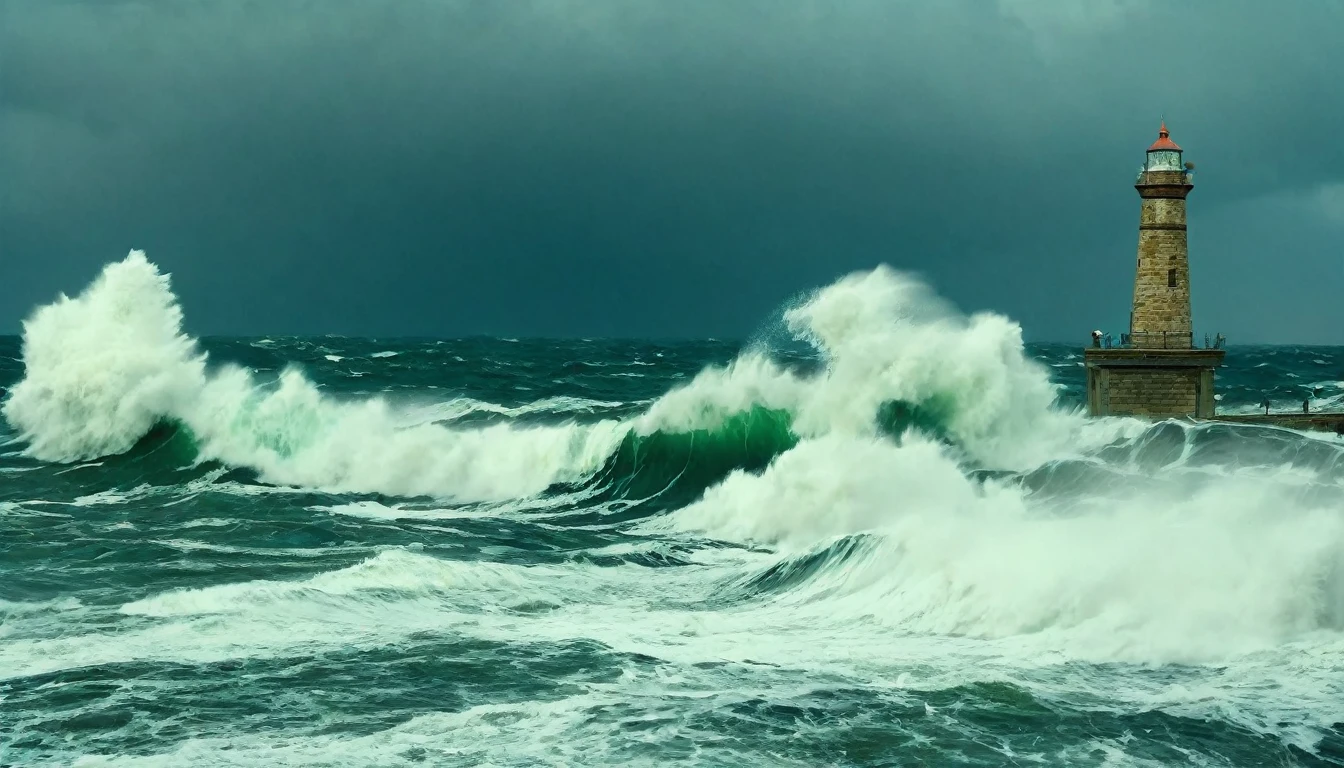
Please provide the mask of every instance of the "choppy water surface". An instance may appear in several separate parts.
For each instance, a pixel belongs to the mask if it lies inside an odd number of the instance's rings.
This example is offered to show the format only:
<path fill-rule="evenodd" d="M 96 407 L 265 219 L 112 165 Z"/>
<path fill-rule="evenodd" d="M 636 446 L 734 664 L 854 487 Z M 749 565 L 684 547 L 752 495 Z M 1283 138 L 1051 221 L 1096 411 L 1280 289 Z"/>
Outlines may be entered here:
<path fill-rule="evenodd" d="M 177 302 L 154 267 L 136 256 L 110 267 L 83 295 L 36 312 L 21 339 L 0 339 L 0 385 L 7 388 L 0 444 L 0 764 L 105 765 L 1344 765 L 1344 442 L 1268 428 L 1083 419 L 1075 412 L 1083 379 L 1079 348 L 1023 345 L 1016 325 L 996 315 L 960 316 L 916 284 L 886 269 L 848 277 L 786 312 L 753 343 L 299 338 L 193 340 L 180 334 Z M 1338 405 L 1344 392 L 1344 348 L 1232 348 L 1219 378 L 1223 410 L 1252 410 L 1266 395 L 1286 410 L 1313 393 L 1318 407 Z"/>

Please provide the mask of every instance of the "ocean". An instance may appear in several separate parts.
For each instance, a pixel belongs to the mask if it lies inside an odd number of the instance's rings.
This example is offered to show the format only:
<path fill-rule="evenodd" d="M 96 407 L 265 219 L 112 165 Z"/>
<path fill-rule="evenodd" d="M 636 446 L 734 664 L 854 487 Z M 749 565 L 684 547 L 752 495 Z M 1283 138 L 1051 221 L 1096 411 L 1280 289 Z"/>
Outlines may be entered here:
<path fill-rule="evenodd" d="M 136 252 L 110 265 L 83 293 L 36 310 L 20 337 L 0 340 L 0 733 L 0 765 L 161 766 L 1171 766 L 1344 766 L 1344 438 L 1264 427 L 1083 417 L 1081 344 L 1028 344 L 1008 317 L 961 314 L 913 278 L 884 267 L 848 276 L 793 301 L 746 340 L 190 338 L 168 279 Z M 1344 404 L 1344 348 L 1233 346 L 1218 376 L 1222 412 L 1253 412 L 1266 396 L 1282 411 Z"/>

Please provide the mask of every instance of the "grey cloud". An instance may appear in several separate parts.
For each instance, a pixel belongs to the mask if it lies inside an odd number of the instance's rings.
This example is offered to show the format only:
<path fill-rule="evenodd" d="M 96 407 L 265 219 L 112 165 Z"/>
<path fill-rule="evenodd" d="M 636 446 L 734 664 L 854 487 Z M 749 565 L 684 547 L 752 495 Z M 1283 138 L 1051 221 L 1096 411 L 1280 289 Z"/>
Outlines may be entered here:
<path fill-rule="evenodd" d="M 630 0 L 175 3 L 0 2 L 0 270 L 0 329 L 13 328 L 33 304 L 81 286 L 101 263 L 137 246 L 174 273 L 190 324 L 203 333 L 746 335 L 784 298 L 844 272 L 883 261 L 926 274 L 943 294 L 969 309 L 994 308 L 1022 321 L 1030 338 L 1073 338 L 1101 323 L 1117 328 L 1127 312 L 1137 214 L 1132 176 L 1162 114 L 1200 171 L 1190 210 L 1198 323 L 1246 340 L 1339 341 L 1344 302 L 1317 303 L 1265 289 L 1265 264 L 1291 240 L 1294 271 L 1316 274 L 1324 296 L 1344 288 L 1337 226 L 1319 200 L 1344 180 L 1344 159 L 1331 132 L 1344 121 L 1344 99 L 1331 82 L 1344 15 L 1337 4 L 1296 2 L 1270 12 L 1251 2 L 1058 4 L 1034 0 L 947 3 L 797 0 Z M 1273 208 L 1290 234 L 1256 214 Z"/>

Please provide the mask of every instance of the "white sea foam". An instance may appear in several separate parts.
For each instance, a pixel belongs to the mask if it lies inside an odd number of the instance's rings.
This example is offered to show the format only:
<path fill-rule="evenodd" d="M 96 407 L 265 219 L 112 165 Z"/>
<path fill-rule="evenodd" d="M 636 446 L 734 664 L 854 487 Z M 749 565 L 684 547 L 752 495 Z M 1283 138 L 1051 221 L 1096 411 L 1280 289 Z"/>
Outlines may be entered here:
<path fill-rule="evenodd" d="M 554 766 L 586 765 L 667 766 L 665 759 L 640 753 L 650 726 L 662 725 L 652 735 L 671 733 L 676 716 L 672 703 L 643 702 L 651 711 L 646 715 L 631 715 L 611 723 L 594 723 L 593 713 L 625 707 L 622 690 L 594 690 L 551 701 L 529 701 L 471 706 L 459 712 L 443 712 L 421 715 L 389 729 L 363 736 L 322 735 L 301 739 L 254 736 L 237 739 L 190 739 L 168 754 L 148 756 L 83 756 L 73 764 L 82 768 L 101 766 L 143 766 L 219 765 L 252 768 L 258 766 L 337 766 L 466 765 L 494 766 L 517 765 Z M 698 751 L 715 757 L 715 764 L 732 764 L 736 752 L 726 745 L 707 745 Z M 732 703 L 729 696 L 727 701 L 704 701 L 696 708 L 703 711 Z M 797 761 L 776 759 L 772 764 L 784 766 L 807 766 Z M 644 688 L 641 680 L 625 688 Z"/>
<path fill-rule="evenodd" d="M 29 443 L 29 453 L 43 460 L 68 462 L 125 452 L 163 416 L 190 409 L 205 381 L 205 361 L 194 341 L 180 331 L 182 315 L 165 277 L 140 252 L 134 250 L 124 261 L 110 264 L 86 291 L 74 299 L 62 296 L 53 304 L 40 308 L 24 323 L 23 350 L 26 377 L 13 388 L 2 409 L 5 417 Z"/>
<path fill-rule="evenodd" d="M 760 475 L 736 472 L 697 503 L 642 526 L 649 531 L 686 530 L 726 539 L 806 549 L 839 535 L 872 531 L 880 545 L 811 581 L 787 599 L 823 605 L 831 620 L 877 621 L 897 631 L 984 638 L 1012 638 L 1026 649 L 1065 649 L 1072 658 L 1153 662 L 1214 660 L 1262 650 L 1320 631 L 1339 633 L 1344 622 L 1344 488 L 1320 484 L 1310 471 L 1290 468 L 1228 474 L 1173 468 L 1165 481 L 1113 498 L 1034 499 L 1017 488 L 970 481 L 940 446 L 912 437 L 899 446 L 884 441 L 835 437 L 801 442 Z"/>
<path fill-rule="evenodd" d="M 13 616 L 56 611 L 66 611 L 73 610 L 83 607 L 78 599 L 70 597 L 49 600 L 32 602 L 0 600 L 0 617 L 7 615 Z"/>
<path fill-rule="evenodd" d="M 1119 421 L 1099 424 L 1053 408 L 1056 393 L 1046 368 L 1025 355 L 1020 326 L 1001 316 L 987 313 L 964 317 L 933 295 L 921 282 L 885 267 L 844 277 L 786 312 L 784 319 L 792 334 L 813 344 L 825 360 L 824 372 L 804 377 L 784 369 L 762 352 L 749 352 L 726 367 L 705 369 L 690 383 L 661 397 L 636 424 L 641 431 L 708 428 L 730 414 L 756 406 L 794 413 L 794 431 L 804 437 L 877 434 L 879 408 L 889 401 L 901 401 L 929 410 L 958 442 L 978 459 L 1001 468 L 1023 468 L 1114 439 L 1120 431 L 1133 430 Z"/>
<path fill-rule="evenodd" d="M 211 372 L 178 327 L 177 307 L 154 268 L 134 253 L 80 297 L 45 308 L 28 321 L 25 349 L 36 361 L 4 410 L 39 458 L 76 462 L 131 443 L 158 418 L 177 418 L 196 433 L 205 455 L 256 468 L 272 481 L 342 489 L 495 498 L 522 496 L 593 470 L 628 430 L 708 428 L 753 406 L 789 410 L 801 441 L 760 473 L 735 472 L 684 509 L 637 525 L 651 548 L 674 542 L 689 565 L 666 569 L 571 562 L 532 566 L 438 559 L 408 548 L 383 550 L 358 563 L 297 580 L 264 579 L 155 594 L 120 606 L 126 627 L 72 622 L 57 634 L 26 633 L 60 604 L 7 605 L 0 679 L 127 661 L 211 662 L 402 646 L 421 633 L 550 646 L 585 638 L 612 652 L 658 659 L 657 674 L 628 673 L 556 702 L 515 702 L 426 715 L 368 737 L 239 734 L 232 739 L 190 740 L 160 757 L 88 758 L 88 764 L 397 764 L 406 748 L 431 762 L 628 761 L 628 755 L 600 752 L 638 730 L 593 724 L 593 707 L 620 707 L 667 718 L 731 706 L 739 692 L 785 701 L 793 685 L 872 687 L 901 697 L 981 681 L 1010 681 L 1042 699 L 1097 711 L 1162 711 L 1237 724 L 1308 748 L 1344 711 L 1344 486 L 1310 466 L 1191 466 L 1188 449 L 1141 477 L 1088 460 L 1119 478 L 1106 492 L 1050 496 L 965 474 L 963 461 L 1024 468 L 1139 432 L 1139 421 L 1085 420 L 1052 410 L 1048 375 L 1023 356 L 1017 326 L 990 314 L 962 319 L 908 280 L 884 268 L 844 279 L 786 314 L 787 323 L 824 353 L 826 370 L 810 376 L 787 371 L 763 354 L 748 354 L 662 397 L 634 422 L 528 428 L 450 429 L 432 422 L 491 408 L 476 401 L 414 409 L 379 401 L 333 403 L 295 370 L 266 386 L 237 368 Z M 877 434 L 877 405 L 895 398 L 937 411 L 962 451 L 910 434 L 897 441 Z M 367 502 L 319 510 L 380 520 L 465 516 L 462 510 L 410 509 Z M 85 365 L 60 361 L 121 344 L 128 364 L 84 383 Z M 518 499 L 470 512 L 502 516 L 544 507 Z M 210 490 L 274 494 L 284 490 L 225 484 Z M 625 541 L 593 553 L 618 556 L 643 550 Z M 1158 679 L 1128 672 L 1175 661 Z M 752 546 L 700 547 L 705 536 Z M 1123 763 L 1123 743 L 1095 747 Z M 181 536 L 163 542 L 183 550 L 203 545 Z M 778 587 L 769 582 L 792 569 L 806 572 Z M 104 354 L 98 364 L 115 369 L 121 357 Z M 102 408 L 111 414 L 90 422 L 81 416 Z"/>
<path fill-rule="evenodd" d="M 402 504 L 390 506 L 374 501 L 364 501 L 328 506 L 316 506 L 309 508 L 315 512 L 326 512 L 332 514 L 378 520 L 439 520 L 524 517 L 534 520 L 557 508 L 564 510 L 561 514 L 570 513 L 576 506 L 581 514 L 591 514 L 601 507 L 580 504 L 594 492 L 589 489 L 568 493 L 555 493 L 534 497 L 504 501 L 440 507 L 409 506 Z"/>
<path fill-rule="evenodd" d="M 400 409 L 379 398 L 350 403 L 329 400 L 297 369 L 286 370 L 275 383 L 259 384 L 249 372 L 231 366 L 209 372 L 195 341 L 181 332 L 181 312 L 164 276 L 138 251 L 111 265 L 82 295 L 41 308 L 25 325 L 24 352 L 27 373 L 4 405 L 4 415 L 28 443 L 28 453 L 42 460 L 72 462 L 127 450 L 157 421 L 168 419 L 188 426 L 198 441 L 201 458 L 255 468 L 269 482 L 334 490 L 477 499 L 501 499 L 536 494 L 556 482 L 577 481 L 600 466 L 628 430 L 711 428 L 731 414 L 758 406 L 791 411 L 800 436 L 875 435 L 880 404 L 898 399 L 932 410 L 971 454 L 998 467 L 1026 467 L 1089 442 L 1113 438 L 1116 427 L 1093 424 L 1050 408 L 1055 393 L 1044 368 L 1024 356 L 1019 327 L 1000 316 L 985 314 L 964 319 L 935 299 L 920 283 L 884 267 L 845 278 L 785 313 L 791 331 L 815 344 L 826 359 L 826 371 L 808 378 L 784 370 L 761 354 L 749 353 L 726 368 L 712 368 L 661 398 L 634 422 L 514 427 L 503 423 L 473 430 L 423 423 L 435 410 Z M 511 416 L 547 411 L 598 412 L 618 404 L 557 398 L 509 409 L 465 400 L 438 408 L 444 416 L 485 410 Z"/>
<path fill-rule="evenodd" d="M 392 591 L 406 596 L 452 594 L 459 608 L 467 601 L 475 602 L 497 600 L 503 595 L 523 596 L 535 591 L 530 569 L 491 563 L 465 563 L 434 558 L 399 549 L 390 549 L 350 567 L 321 574 L 302 581 L 258 581 L 171 592 L 124 605 L 121 610 L 125 614 L 152 616 L 187 616 L 254 611 L 261 606 L 285 603 L 297 606 L 310 604 L 313 596 L 361 598 L 364 594 Z"/>
<path fill-rule="evenodd" d="M 236 466 L 252 466 L 274 482 L 344 491 L 375 491 L 409 496 L 430 495 L 474 499 L 496 499 L 537 494 L 554 482 L 578 480 L 599 468 L 623 433 L 614 421 L 592 425 L 570 424 L 516 428 L 504 423 L 476 429 L 451 429 L 430 423 L 404 427 L 388 402 L 379 398 L 353 403 L 330 402 L 296 370 L 283 372 L 277 387 L 261 391 L 246 372 L 231 368 L 212 378 L 202 390 L 201 405 L 183 418 L 197 436 L 203 455 Z"/>
<path fill-rule="evenodd" d="M 560 416 L 598 414 L 627 406 L 626 402 L 596 400 L 582 397 L 556 396 L 525 403 L 515 406 L 508 406 L 467 397 L 456 397 L 448 401 L 400 405 L 398 414 L 404 426 L 441 421 L 453 421 L 477 414 L 491 414 L 510 419 L 541 414 Z"/>
<path fill-rule="evenodd" d="M 984 504 L 998 504 L 1006 514 L 1015 513 L 1023 504 L 1020 493 L 988 483 L 985 491 L 974 486 L 938 444 L 910 435 L 899 446 L 879 438 L 831 436 L 805 441 L 778 457 L 763 474 L 735 471 L 722 483 L 709 489 L 701 500 L 666 517 L 652 519 L 642 529 L 652 531 L 678 530 L 700 532 L 727 540 L 807 548 L 828 537 L 879 529 L 902 515 L 964 516 Z"/>
<path fill-rule="evenodd" d="M 909 510 L 843 563 L 835 562 L 788 589 L 753 595 L 750 584 L 795 556 L 716 548 L 697 553 L 700 565 L 679 568 L 599 567 L 583 564 L 531 566 L 446 561 L 404 550 L 388 550 L 359 564 L 297 581 L 258 581 L 165 593 L 124 605 L 122 612 L 158 623 L 110 636 L 98 631 L 0 645 L 0 669 L 7 675 L 29 675 L 77 666 L 143 659 L 204 664 L 232 658 L 272 658 L 403 644 L 419 633 L 464 635 L 509 644 L 591 639 L 614 652 L 660 659 L 659 672 L 588 688 L 611 705 L 657 707 L 675 720 L 696 699 L 707 709 L 731 706 L 736 689 L 786 702 L 792 686 L 870 686 L 908 697 L 978 681 L 1009 681 L 1046 700 L 1115 711 L 1165 710 L 1195 719 L 1215 717 L 1307 745 L 1335 720 L 1343 692 L 1344 638 L 1322 623 L 1320 569 L 1327 546 L 1305 540 L 1337 537 L 1338 529 L 1309 513 L 1259 525 L 1234 515 L 1233 532 L 1220 536 L 1207 515 L 1182 531 L 1182 522 L 1198 505 L 1162 510 L 1127 534 L 1123 514 L 1067 519 L 1020 509 L 1004 512 L 970 491 L 947 521 L 928 510 Z M 373 737 L 269 740 L 251 736 L 183 743 L 162 764 L 190 756 L 301 765 L 336 752 L 369 758 L 368 748 L 402 745 L 405 732 L 394 728 Z M 413 743 L 437 755 L 512 756 L 510 729 L 492 731 L 496 741 L 446 728 L 411 728 Z M 557 729 L 564 736 L 536 743 L 539 759 L 570 746 L 617 735 L 564 716 L 569 708 L 530 702 L 517 707 L 542 707 L 529 727 Z M 1112 671 L 1176 660 L 1192 662 L 1159 679 L 1080 666 L 1078 660 L 1120 662 Z M 480 712 L 426 715 L 426 723 L 473 722 Z M 1265 553 L 1257 556 L 1249 542 L 1256 534 Z M 746 597 L 724 603 L 724 590 Z"/>
<path fill-rule="evenodd" d="M 181 332 L 181 312 L 165 277 L 137 250 L 123 261 L 112 263 L 82 295 L 41 308 L 25 323 L 24 350 L 26 374 L 3 405 L 3 414 L 28 443 L 28 452 L 41 460 L 71 462 L 126 451 L 159 420 L 172 419 L 189 427 L 199 442 L 201 458 L 256 468 L 269 482 L 341 490 L 491 499 L 535 494 L 557 481 L 576 480 L 599 467 L 623 432 L 617 425 L 566 425 L 517 429 L 502 424 L 481 429 L 452 430 L 428 424 L 401 428 L 396 414 L 384 399 L 345 404 L 328 399 L 296 369 L 286 370 L 275 385 L 259 385 L 248 372 L 231 366 L 210 373 L 195 341 Z"/>

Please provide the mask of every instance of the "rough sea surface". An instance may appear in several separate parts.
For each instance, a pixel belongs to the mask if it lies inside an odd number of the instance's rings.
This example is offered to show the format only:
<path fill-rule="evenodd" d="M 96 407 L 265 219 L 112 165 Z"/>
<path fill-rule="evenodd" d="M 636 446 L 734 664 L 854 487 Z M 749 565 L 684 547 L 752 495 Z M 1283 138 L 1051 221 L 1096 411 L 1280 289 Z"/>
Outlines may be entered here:
<path fill-rule="evenodd" d="M 1081 417 L 1080 347 L 1022 344 L 1019 327 L 999 315 L 961 316 L 913 280 L 886 268 L 847 277 L 784 310 L 749 341 L 193 339 L 183 335 L 181 311 L 166 279 L 138 253 L 108 268 L 82 295 L 35 311 L 22 338 L 0 338 L 0 654 L 0 764 L 205 766 L 872 765 L 1344 766 L 1344 441 L 1271 428 Z M 1219 378 L 1222 411 L 1252 411 L 1266 395 L 1282 410 L 1339 406 L 1344 395 L 1344 348 L 1231 347 Z"/>

